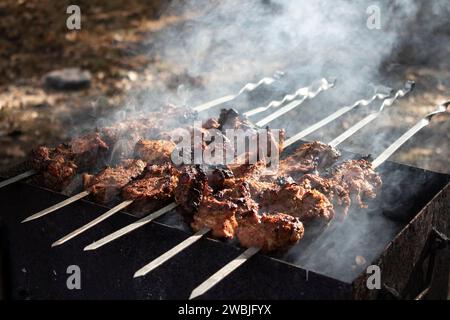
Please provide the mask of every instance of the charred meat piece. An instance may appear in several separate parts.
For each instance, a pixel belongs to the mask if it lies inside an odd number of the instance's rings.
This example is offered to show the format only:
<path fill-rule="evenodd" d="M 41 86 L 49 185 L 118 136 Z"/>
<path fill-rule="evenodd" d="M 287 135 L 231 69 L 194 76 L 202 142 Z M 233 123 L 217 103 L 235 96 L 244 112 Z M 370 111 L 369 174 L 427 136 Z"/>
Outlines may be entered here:
<path fill-rule="evenodd" d="M 280 167 L 281 171 L 284 175 L 291 176 L 296 179 L 302 175 L 308 173 L 318 170 L 319 171 L 328 167 L 335 163 L 340 156 L 340 154 L 337 150 L 326 144 L 316 141 L 304 144 L 297 149 L 292 155 L 280 161 Z"/>
<path fill-rule="evenodd" d="M 274 189 L 266 190 L 263 195 L 263 199 L 261 203 L 261 209 L 267 212 L 281 212 L 298 218 L 305 223 L 313 221 L 327 223 L 334 217 L 334 211 L 333 206 L 326 196 L 317 190 L 312 189 L 308 190 L 296 184 L 287 184 Z"/>
<path fill-rule="evenodd" d="M 332 170 L 332 179 L 338 184 L 342 185 L 363 209 L 368 206 L 364 201 L 364 199 L 371 199 L 375 197 L 382 184 L 381 178 L 378 173 L 374 171 L 372 165 L 369 161 L 361 159 L 362 160 L 349 160 L 344 162 Z"/>
<path fill-rule="evenodd" d="M 211 229 L 213 237 L 233 239 L 237 225 L 236 214 L 238 207 L 236 204 L 231 201 L 226 199 L 220 200 L 211 195 L 203 197 L 197 213 L 195 213 L 193 217 L 193 221 L 190 226 L 196 231 L 206 227 Z"/>
<path fill-rule="evenodd" d="M 56 191 L 62 191 L 68 186 L 78 172 L 95 167 L 102 164 L 108 150 L 108 146 L 106 144 L 97 133 L 94 133 L 73 139 L 70 143 L 60 145 L 55 148 L 51 148 L 42 146 L 33 151 L 31 157 L 31 162 L 34 169 L 39 172 L 36 179 L 39 184 Z"/>
<path fill-rule="evenodd" d="M 34 169 L 40 173 L 35 178 L 38 184 L 50 189 L 57 191 L 62 191 L 68 186 L 75 176 L 78 168 L 73 159 L 73 154 L 70 150 L 70 148 L 64 145 L 61 145 L 55 148 L 50 148 L 42 146 L 32 151 L 31 162 Z"/>
<path fill-rule="evenodd" d="M 257 203 L 252 196 L 251 189 L 249 183 L 241 179 L 242 180 L 237 180 L 235 184 L 229 188 L 221 190 L 215 194 L 215 197 L 220 200 L 228 199 L 237 205 L 237 209 L 236 214 L 240 216 L 257 214 L 259 208 Z"/>
<path fill-rule="evenodd" d="M 213 192 L 217 192 L 217 191 L 225 189 L 229 184 L 234 182 L 234 175 L 232 171 L 227 167 L 220 167 L 212 170 L 213 171 L 208 172 L 207 177 L 208 185 L 212 188 Z"/>
<path fill-rule="evenodd" d="M 347 216 L 348 210 L 351 204 L 350 196 L 348 190 L 344 187 L 331 178 L 327 178 L 312 174 L 306 174 L 299 178 L 298 183 L 301 186 L 306 189 L 316 189 L 327 197 L 333 205 L 335 211 L 338 216 L 342 220 Z"/>
<path fill-rule="evenodd" d="M 178 171 L 170 164 L 166 164 L 162 165 L 148 165 L 145 171 L 145 175 L 141 178 L 132 182 L 122 189 L 122 197 L 126 200 L 134 200 L 132 204 L 129 208 L 132 212 L 139 213 L 151 212 L 164 205 L 168 204 L 174 197 L 174 191 L 178 182 Z"/>
<path fill-rule="evenodd" d="M 275 214 L 263 214 L 261 218 L 251 216 L 240 219 L 236 234 L 240 243 L 243 247 L 257 247 L 266 252 L 285 249 L 297 243 L 304 236 L 304 228 L 302 223 L 298 218 L 282 213 L 277 213 Z"/>
<path fill-rule="evenodd" d="M 124 120 L 99 129 L 100 135 L 114 151 L 112 155 L 116 158 L 121 159 L 132 156 L 135 144 L 141 139 L 159 139 L 170 140 L 168 136 L 164 133 L 180 127 L 180 124 L 189 124 L 188 120 L 194 120 L 197 116 L 196 112 L 184 107 L 180 108 L 170 105 L 158 110 L 141 115 L 138 115 L 133 118 Z"/>
<path fill-rule="evenodd" d="M 173 142 L 165 140 L 146 140 L 140 139 L 137 143 L 135 147 L 135 157 L 144 161 L 150 164 L 162 164 L 166 163 L 171 162 L 171 155 L 176 146 Z"/>
<path fill-rule="evenodd" d="M 86 174 L 83 175 L 83 183 L 84 189 L 90 191 L 93 198 L 99 203 L 107 203 L 111 201 L 120 194 L 122 188 L 126 186 L 132 179 L 136 178 L 142 174 L 146 165 L 142 160 L 133 160 L 129 159 L 123 161 L 115 167 L 108 167 L 96 175 Z"/>
<path fill-rule="evenodd" d="M 73 153 L 75 162 L 79 168 L 79 170 L 85 170 L 90 169 L 98 165 L 102 164 L 109 149 L 109 147 L 105 141 L 103 141 L 99 134 L 100 133 L 95 132 L 81 137 L 76 138 L 70 141 L 69 145 L 72 153 Z"/>
<path fill-rule="evenodd" d="M 192 217 L 195 212 L 197 212 L 203 197 L 211 193 L 211 189 L 208 185 L 207 180 L 207 176 L 200 166 L 184 166 L 181 170 L 177 187 L 175 189 L 175 201 L 179 206 L 187 217 Z"/>

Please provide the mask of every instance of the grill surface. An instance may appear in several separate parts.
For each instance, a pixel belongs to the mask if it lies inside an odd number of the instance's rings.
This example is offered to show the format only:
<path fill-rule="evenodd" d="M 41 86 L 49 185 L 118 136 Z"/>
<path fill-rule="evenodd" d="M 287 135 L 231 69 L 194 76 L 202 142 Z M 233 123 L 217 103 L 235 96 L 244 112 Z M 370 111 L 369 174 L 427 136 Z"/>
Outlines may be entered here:
<path fill-rule="evenodd" d="M 4 276 L 7 296 L 18 299 L 92 298 L 151 299 L 186 299 L 192 289 L 241 252 L 239 248 L 216 240 L 204 239 L 144 277 L 133 279 L 134 272 L 143 265 L 188 237 L 190 233 L 161 223 L 171 221 L 175 214 L 144 227 L 96 251 L 84 252 L 82 248 L 93 241 L 135 220 L 135 217 L 125 214 L 116 215 L 61 247 L 49 248 L 52 242 L 104 212 L 106 208 L 87 201 L 80 201 L 32 223 L 20 224 L 22 219 L 39 210 L 64 199 L 62 195 L 24 183 L 18 183 L 0 191 L 0 200 L 2 204 L 2 233 Z M 317 256 L 328 256 L 324 261 L 302 256 L 302 243 L 286 254 L 274 256 L 257 255 L 201 298 L 292 299 L 328 299 L 375 298 L 385 296 L 385 291 L 368 290 L 365 285 L 366 276 L 364 267 L 352 267 L 355 255 L 363 252 L 368 264 L 374 262 L 382 267 L 382 283 L 394 288 L 404 297 L 414 297 L 427 283 L 416 280 L 423 278 L 423 271 L 418 266 L 425 261 L 429 250 L 429 235 L 433 226 L 445 234 L 450 234 L 450 195 L 449 176 L 388 162 L 379 168 L 384 184 L 379 200 L 372 202 L 368 210 L 353 213 L 354 217 L 327 237 L 312 245 Z M 66 268 L 71 265 L 78 265 L 81 270 L 81 290 L 68 290 Z M 441 283 L 450 262 L 439 255 L 437 259 L 435 283 Z M 359 239 L 350 245 L 346 241 L 348 234 Z M 432 292 L 436 296 L 445 296 L 444 288 Z M 363 233 L 354 228 L 363 224 L 368 227 Z M 346 158 L 355 156 L 344 152 Z M 329 256 L 330 249 L 337 254 Z"/>

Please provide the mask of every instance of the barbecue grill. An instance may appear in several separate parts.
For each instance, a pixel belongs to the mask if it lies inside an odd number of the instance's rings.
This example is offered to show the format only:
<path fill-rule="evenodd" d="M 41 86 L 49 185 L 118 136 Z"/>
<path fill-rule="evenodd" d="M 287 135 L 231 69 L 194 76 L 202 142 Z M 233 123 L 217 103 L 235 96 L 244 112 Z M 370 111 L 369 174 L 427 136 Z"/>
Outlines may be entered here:
<path fill-rule="evenodd" d="M 383 180 L 382 194 L 363 212 L 353 215 L 342 225 L 329 231 L 326 236 L 299 244 L 286 253 L 258 254 L 204 294 L 201 298 L 232 299 L 333 299 L 422 298 L 426 297 L 445 298 L 447 291 L 449 260 L 448 240 L 445 235 L 450 234 L 450 176 L 391 162 L 385 162 L 377 169 Z M 65 199 L 64 195 L 21 181 L 0 189 L 0 198 L 2 202 L 3 276 L 7 296 L 17 299 L 87 298 L 164 299 L 187 299 L 193 289 L 224 265 L 235 258 L 243 250 L 232 244 L 204 237 L 144 277 L 132 278 L 136 270 L 187 238 L 192 233 L 180 227 L 176 213 L 172 212 L 95 251 L 82 251 L 83 247 L 136 220 L 136 216 L 122 212 L 73 239 L 62 247 L 50 248 L 54 240 L 72 231 L 75 226 L 83 225 L 109 209 L 84 199 L 62 208 L 55 214 L 29 224 L 19 224 L 31 214 Z M 367 287 L 366 280 L 370 276 L 365 269 L 373 263 L 381 268 L 382 289 L 372 290 Z M 66 285 L 67 269 L 71 265 L 78 265 L 81 271 L 81 290 L 69 290 Z M 294 95 L 290 102 L 276 111 L 280 114 L 290 111 L 298 101 Z M 367 156 L 343 152 L 344 159 L 361 158 Z M 303 141 L 296 141 L 284 152 L 288 155 Z M 347 236 L 353 233 L 359 239 L 349 244 Z M 355 261 L 357 255 L 363 258 L 363 262 Z"/>

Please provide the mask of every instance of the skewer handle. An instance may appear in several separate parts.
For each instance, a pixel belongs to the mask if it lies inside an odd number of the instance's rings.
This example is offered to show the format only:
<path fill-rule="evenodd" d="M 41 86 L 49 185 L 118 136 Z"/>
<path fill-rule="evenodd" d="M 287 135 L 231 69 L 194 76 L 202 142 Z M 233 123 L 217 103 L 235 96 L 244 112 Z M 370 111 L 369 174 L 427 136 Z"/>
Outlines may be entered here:
<path fill-rule="evenodd" d="M 268 77 L 262 79 L 256 83 L 248 83 L 243 87 L 240 90 L 237 94 L 233 95 L 228 95 L 200 105 L 193 108 L 193 110 L 198 112 L 203 111 L 224 103 L 231 101 L 235 99 L 241 95 L 246 92 L 250 92 L 262 85 L 270 85 L 283 75 L 281 72 L 276 72 L 273 79 Z"/>
<path fill-rule="evenodd" d="M 302 104 L 306 99 L 311 99 L 317 96 L 320 92 L 325 91 L 335 86 L 335 82 L 329 82 L 325 79 L 321 79 L 320 86 L 316 91 L 312 91 L 312 86 L 307 89 L 309 89 L 301 99 L 295 100 L 291 102 L 285 106 L 279 109 L 256 123 L 256 126 L 260 127 L 264 126 L 270 122 L 274 120 L 288 112 Z"/>

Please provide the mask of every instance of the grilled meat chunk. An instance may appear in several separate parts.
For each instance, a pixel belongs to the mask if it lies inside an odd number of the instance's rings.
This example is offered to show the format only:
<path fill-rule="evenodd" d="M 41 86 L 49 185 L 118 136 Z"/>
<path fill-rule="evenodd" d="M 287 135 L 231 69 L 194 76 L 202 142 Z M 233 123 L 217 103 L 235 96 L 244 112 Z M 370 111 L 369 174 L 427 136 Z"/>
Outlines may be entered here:
<path fill-rule="evenodd" d="M 141 160 L 133 160 L 129 159 L 123 161 L 115 167 L 108 167 L 96 175 L 86 174 L 83 175 L 83 183 L 84 189 L 90 191 L 93 198 L 99 203 L 107 203 L 111 201 L 120 194 L 122 188 L 128 184 L 133 179 L 141 175 L 145 168 L 146 164 Z"/>
<path fill-rule="evenodd" d="M 298 179 L 297 183 L 304 188 L 309 190 L 313 189 L 317 190 L 326 196 L 330 201 L 333 205 L 335 211 L 338 216 L 342 220 L 347 216 L 348 212 L 351 202 L 349 191 L 344 187 L 331 178 L 327 178 L 312 174 L 305 174 Z"/>
<path fill-rule="evenodd" d="M 197 211 L 204 196 L 210 193 L 211 189 L 208 185 L 207 180 L 207 176 L 200 166 L 184 166 L 181 170 L 177 187 L 175 189 L 175 201 L 179 206 L 187 217 L 191 217 Z"/>
<path fill-rule="evenodd" d="M 371 163 L 366 160 L 363 159 L 359 160 L 349 160 L 344 162 L 332 170 L 332 179 L 338 184 L 342 185 L 363 209 L 368 206 L 364 201 L 364 199 L 371 199 L 375 197 L 382 184 L 381 178 L 378 173 L 374 171 Z"/>
<path fill-rule="evenodd" d="M 282 213 L 277 213 L 275 214 L 263 214 L 261 218 L 254 216 L 249 216 L 239 219 L 238 226 L 236 233 L 240 244 L 245 247 L 257 247 L 262 249 L 263 251 L 268 252 L 287 248 L 296 243 L 304 236 L 304 228 L 302 223 L 298 218 Z"/>
<path fill-rule="evenodd" d="M 320 171 L 330 166 L 337 161 L 341 154 L 335 149 L 330 146 L 314 140 L 314 142 L 304 144 L 297 149 L 292 155 L 280 161 L 280 165 L 281 173 L 285 175 L 290 176 L 295 179 L 306 173 L 312 172 L 317 170 Z"/>
<path fill-rule="evenodd" d="M 190 226 L 196 231 L 206 227 L 212 229 L 212 235 L 219 238 L 226 238 L 230 239 L 234 238 L 235 232 L 237 225 L 236 214 L 238 207 L 235 203 L 227 199 L 221 200 L 216 199 L 214 196 L 209 195 L 202 198 L 198 211 L 193 215 L 193 221 Z"/>
<path fill-rule="evenodd" d="M 51 148 L 42 146 L 33 151 L 31 157 L 31 162 L 34 169 L 39 172 L 36 179 L 39 184 L 56 191 L 62 191 L 68 186 L 78 172 L 103 164 L 104 158 L 108 150 L 108 146 L 106 144 L 97 133 L 92 133 L 72 140 L 66 144 L 61 144 L 55 148 Z"/>
<path fill-rule="evenodd" d="M 144 161 L 150 164 L 162 164 L 166 163 L 171 162 L 171 155 L 176 146 L 174 142 L 163 140 L 146 140 L 140 139 L 137 143 L 135 147 L 135 157 Z"/>
<path fill-rule="evenodd" d="M 325 195 L 314 189 L 310 190 L 304 188 L 296 184 L 286 184 L 274 189 L 269 189 L 264 192 L 261 204 L 261 210 L 268 212 L 281 212 L 298 218 L 305 223 L 313 221 L 327 223 L 334 217 L 334 211 L 333 206 Z"/>
<path fill-rule="evenodd" d="M 61 145 L 55 148 L 50 148 L 42 146 L 32 151 L 31 163 L 34 169 L 40 173 L 35 178 L 38 184 L 56 191 L 62 191 L 68 186 L 75 176 L 78 168 L 73 159 L 73 155 L 71 152 L 69 146 Z"/>
<path fill-rule="evenodd" d="M 132 182 L 122 189 L 122 196 L 124 200 L 134 200 L 129 208 L 131 212 L 140 213 L 151 212 L 168 203 L 174 199 L 174 191 L 178 182 L 178 172 L 170 163 L 162 165 L 148 165 L 145 171 L 145 175 L 141 178 Z"/>
<path fill-rule="evenodd" d="M 69 142 L 70 149 L 73 154 L 74 161 L 81 171 L 90 169 L 98 165 L 102 165 L 109 149 L 109 147 L 105 141 L 100 137 L 99 133 L 95 132 L 74 139 Z"/>

